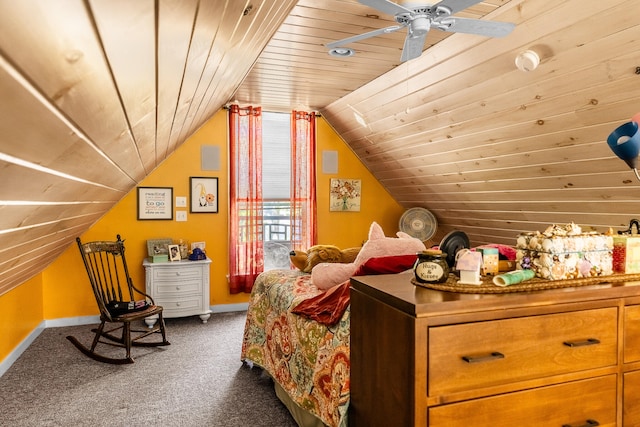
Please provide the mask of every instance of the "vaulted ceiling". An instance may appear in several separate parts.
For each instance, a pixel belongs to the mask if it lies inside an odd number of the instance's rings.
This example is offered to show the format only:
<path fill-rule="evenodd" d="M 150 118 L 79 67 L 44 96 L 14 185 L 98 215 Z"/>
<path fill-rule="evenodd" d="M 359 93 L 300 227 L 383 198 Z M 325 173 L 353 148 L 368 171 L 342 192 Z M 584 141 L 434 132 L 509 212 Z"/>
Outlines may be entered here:
<path fill-rule="evenodd" d="M 422 57 L 400 64 L 403 30 L 354 43 L 355 56 L 344 58 L 328 56 L 325 43 L 395 24 L 391 16 L 350 0 L 0 0 L 0 162 L 2 185 L 0 201 L 0 292 L 24 281 L 45 267 L 224 105 L 235 100 L 276 111 L 303 109 L 318 110 L 397 200 L 406 207 L 424 206 L 438 217 L 440 235 L 462 228 L 474 243 L 512 243 L 517 232 L 573 221 L 595 231 L 625 225 L 637 214 L 640 184 L 604 142 L 610 132 L 640 110 L 637 44 L 640 39 L 640 3 L 635 0 L 485 0 L 455 15 L 516 23 L 516 28 L 507 38 L 490 38 L 430 30 Z M 516 55 L 531 48 L 542 58 L 538 69 L 525 73 L 514 66 Z"/>

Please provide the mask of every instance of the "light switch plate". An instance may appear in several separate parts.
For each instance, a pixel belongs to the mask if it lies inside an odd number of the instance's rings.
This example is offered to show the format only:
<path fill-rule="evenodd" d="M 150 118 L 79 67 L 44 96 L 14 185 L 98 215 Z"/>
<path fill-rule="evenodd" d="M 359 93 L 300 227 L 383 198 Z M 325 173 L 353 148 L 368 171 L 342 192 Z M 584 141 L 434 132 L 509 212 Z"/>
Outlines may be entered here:
<path fill-rule="evenodd" d="M 176 207 L 186 207 L 187 205 L 187 198 L 183 196 L 177 196 L 176 199 L 175 204 L 176 202 Z"/>
<path fill-rule="evenodd" d="M 176 211 L 176 221 L 187 221 L 187 212 L 185 211 Z"/>

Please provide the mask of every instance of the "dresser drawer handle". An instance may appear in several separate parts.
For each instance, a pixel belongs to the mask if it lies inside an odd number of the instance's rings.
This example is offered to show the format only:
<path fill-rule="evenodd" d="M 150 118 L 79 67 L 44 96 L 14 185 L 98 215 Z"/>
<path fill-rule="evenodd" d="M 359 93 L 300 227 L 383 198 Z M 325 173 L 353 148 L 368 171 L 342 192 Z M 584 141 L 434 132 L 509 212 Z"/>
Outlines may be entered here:
<path fill-rule="evenodd" d="M 567 341 L 563 342 L 564 345 L 570 347 L 579 347 L 593 345 L 600 344 L 600 340 L 593 338 L 589 338 L 589 339 L 581 341 Z M 599 424 L 594 424 L 597 425 Z"/>
<path fill-rule="evenodd" d="M 503 353 L 497 352 L 496 352 L 489 353 L 491 354 L 480 356 L 475 357 L 471 356 L 463 356 L 462 358 L 465 362 L 470 363 L 474 363 L 485 362 L 493 360 L 502 359 L 505 357 Z"/>
<path fill-rule="evenodd" d="M 586 427 L 599 426 L 600 424 L 596 420 L 588 419 L 587 421 L 586 419 L 586 424 L 582 424 L 581 426 L 574 426 L 571 424 L 563 424 L 563 426 L 561 427 Z"/>

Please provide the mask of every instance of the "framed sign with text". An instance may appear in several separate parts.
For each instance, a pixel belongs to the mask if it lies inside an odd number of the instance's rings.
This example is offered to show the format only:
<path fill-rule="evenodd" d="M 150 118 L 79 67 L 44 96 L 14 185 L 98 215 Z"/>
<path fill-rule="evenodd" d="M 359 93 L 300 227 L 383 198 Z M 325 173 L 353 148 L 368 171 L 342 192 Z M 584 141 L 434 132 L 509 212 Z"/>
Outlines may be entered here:
<path fill-rule="evenodd" d="M 173 220 L 173 187 L 137 187 L 137 220 Z"/>

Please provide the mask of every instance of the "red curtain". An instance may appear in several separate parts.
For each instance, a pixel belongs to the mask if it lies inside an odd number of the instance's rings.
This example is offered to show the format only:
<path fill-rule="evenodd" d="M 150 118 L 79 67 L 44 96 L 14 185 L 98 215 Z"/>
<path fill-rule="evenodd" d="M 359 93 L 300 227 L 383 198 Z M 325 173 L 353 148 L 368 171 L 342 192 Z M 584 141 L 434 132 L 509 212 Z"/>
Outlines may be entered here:
<path fill-rule="evenodd" d="M 292 152 L 291 175 L 291 237 L 293 249 L 305 250 L 316 244 L 317 231 L 316 222 L 316 122 L 315 113 L 310 113 L 293 110 L 291 118 L 291 148 Z"/>
<path fill-rule="evenodd" d="M 231 104 L 229 116 L 230 154 L 230 213 L 229 252 L 230 270 L 229 285 L 231 294 L 243 292 L 250 293 L 256 278 L 264 269 L 263 234 L 262 165 L 262 112 L 260 107 L 241 107 Z"/>

